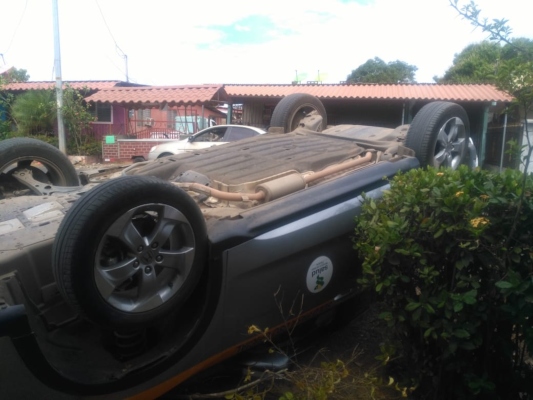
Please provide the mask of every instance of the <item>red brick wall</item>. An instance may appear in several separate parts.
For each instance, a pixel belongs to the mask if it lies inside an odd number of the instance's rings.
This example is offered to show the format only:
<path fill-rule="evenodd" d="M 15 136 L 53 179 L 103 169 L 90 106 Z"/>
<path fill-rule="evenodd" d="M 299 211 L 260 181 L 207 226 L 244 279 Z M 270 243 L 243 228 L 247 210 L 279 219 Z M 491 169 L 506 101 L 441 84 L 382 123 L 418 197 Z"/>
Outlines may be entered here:
<path fill-rule="evenodd" d="M 130 161 L 136 157 L 144 157 L 146 160 L 149 151 L 152 147 L 159 144 L 168 142 L 170 140 L 124 140 L 118 139 L 115 143 L 111 144 L 103 142 L 102 147 L 103 161 L 106 162 Z"/>

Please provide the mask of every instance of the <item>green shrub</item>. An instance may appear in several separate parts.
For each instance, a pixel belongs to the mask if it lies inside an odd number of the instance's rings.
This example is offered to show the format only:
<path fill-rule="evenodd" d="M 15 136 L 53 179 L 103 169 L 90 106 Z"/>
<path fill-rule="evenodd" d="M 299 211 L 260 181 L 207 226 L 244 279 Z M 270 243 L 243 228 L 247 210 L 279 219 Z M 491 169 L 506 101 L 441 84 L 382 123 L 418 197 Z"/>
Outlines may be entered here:
<path fill-rule="evenodd" d="M 54 90 L 36 90 L 26 92 L 16 97 L 0 91 L 0 112 L 5 120 L 0 120 L 0 139 L 6 139 L 12 137 L 33 137 L 44 141 L 58 147 L 58 138 L 54 131 L 54 125 L 57 119 L 57 108 Z M 62 115 L 67 138 L 67 154 L 72 155 L 96 155 L 101 156 L 101 142 L 91 135 L 91 122 L 95 121 L 82 95 L 87 94 L 87 89 L 75 90 L 67 84 L 63 92 L 63 98 Z M 11 131 L 12 121 L 9 120 L 7 110 L 11 110 L 11 116 L 18 127 L 15 133 Z"/>
<path fill-rule="evenodd" d="M 0 120 L 0 140 L 3 140 L 8 138 L 12 136 L 11 128 L 10 123 L 11 122 L 7 121 Z"/>
<path fill-rule="evenodd" d="M 73 139 L 69 136 L 67 139 L 67 154 L 70 155 L 97 156 L 102 157 L 102 146 L 101 141 L 89 136 L 83 139 L 83 143 Z M 29 137 L 43 141 L 59 148 L 59 140 L 57 135 L 43 135 L 45 134 L 37 135 L 22 135 L 17 132 L 13 132 L 0 139 L 6 139 L 16 137 Z"/>
<path fill-rule="evenodd" d="M 9 118 L 8 111 L 15 97 L 12 94 L 2 91 L 2 87 L 3 83 L 2 77 L 0 77 L 0 140 L 8 138 L 12 133 L 12 123 Z"/>
<path fill-rule="evenodd" d="M 389 364 L 393 373 L 407 385 L 417 382 L 420 397 L 431 393 L 437 398 L 471 398 L 475 395 L 498 398 L 518 398 L 520 393 L 533 393 L 533 373 L 527 350 L 532 348 L 533 328 L 533 177 L 525 179 L 520 172 L 512 170 L 499 174 L 478 170 L 471 171 L 462 167 L 456 170 L 417 169 L 395 176 L 389 189 L 380 200 L 365 199 L 362 213 L 357 219 L 355 247 L 363 259 L 363 273 L 360 282 L 363 286 L 375 290 L 384 304 L 385 310 L 380 316 L 389 323 L 392 333 L 384 360 L 397 360 Z"/>
<path fill-rule="evenodd" d="M 101 155 L 101 143 L 93 138 L 89 133 L 91 130 L 91 122 L 94 122 L 95 118 L 89 111 L 89 105 L 85 103 L 83 93 L 88 93 L 86 88 L 79 91 L 72 88 L 67 84 L 63 93 L 63 104 L 62 111 L 65 127 L 68 134 L 67 153 L 73 155 Z"/>
<path fill-rule="evenodd" d="M 55 94 L 53 90 L 30 90 L 16 97 L 13 101 L 11 108 L 11 115 L 17 126 L 19 134 L 26 136 L 45 134 L 49 134 L 53 133 L 54 122 L 56 118 Z"/>

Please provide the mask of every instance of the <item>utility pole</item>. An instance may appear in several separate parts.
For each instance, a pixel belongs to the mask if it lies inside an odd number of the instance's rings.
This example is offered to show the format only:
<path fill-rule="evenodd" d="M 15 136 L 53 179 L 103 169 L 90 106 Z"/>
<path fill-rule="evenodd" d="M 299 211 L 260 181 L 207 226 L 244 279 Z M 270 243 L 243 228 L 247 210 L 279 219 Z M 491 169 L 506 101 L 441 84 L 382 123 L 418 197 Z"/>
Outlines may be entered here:
<path fill-rule="evenodd" d="M 66 140 L 62 110 L 63 104 L 63 94 L 62 85 L 61 68 L 60 45 L 59 28 L 58 5 L 58 0 L 52 0 L 53 10 L 54 41 L 55 58 L 54 59 L 54 66 L 56 85 L 57 120 L 58 124 L 58 128 L 59 150 L 65 154 L 66 154 Z"/>
<path fill-rule="evenodd" d="M 125 61 L 125 70 L 126 82 L 129 82 L 128 64 L 128 58 L 126 54 L 124 54 L 123 57 Z"/>

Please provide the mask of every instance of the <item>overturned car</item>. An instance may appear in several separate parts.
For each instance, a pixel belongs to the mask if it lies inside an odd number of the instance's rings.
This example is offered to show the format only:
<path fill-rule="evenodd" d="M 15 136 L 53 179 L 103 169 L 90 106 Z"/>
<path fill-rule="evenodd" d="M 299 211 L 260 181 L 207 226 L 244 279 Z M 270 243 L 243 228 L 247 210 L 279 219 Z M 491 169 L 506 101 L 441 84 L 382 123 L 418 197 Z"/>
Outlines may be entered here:
<path fill-rule="evenodd" d="M 353 125 L 327 127 L 325 111 L 319 100 L 304 93 L 287 96 L 275 108 L 269 133 L 221 146 L 136 164 L 105 180 L 83 179 L 84 186 L 66 158 L 51 146 L 29 139 L 11 139 L 0 143 L 0 337 L 0 354 L 13 354 L 17 362 L 0 359 L 0 384 L 9 393 L 16 393 L 15 382 L 1 381 L 5 369 L 21 368 L 20 375 L 33 375 L 40 392 L 109 399 L 136 396 L 156 398 L 200 371 L 255 345 L 263 337 L 249 327 L 268 328 L 271 335 L 304 323 L 325 323 L 334 319 L 336 310 L 356 295 L 359 268 L 352 246 L 354 219 L 361 207 L 362 193 L 378 198 L 387 187 L 387 179 L 399 172 L 426 165 L 456 167 L 465 161 L 474 166 L 477 160 L 465 111 L 455 103 L 435 102 L 422 107 L 410 125 L 393 129 Z"/>

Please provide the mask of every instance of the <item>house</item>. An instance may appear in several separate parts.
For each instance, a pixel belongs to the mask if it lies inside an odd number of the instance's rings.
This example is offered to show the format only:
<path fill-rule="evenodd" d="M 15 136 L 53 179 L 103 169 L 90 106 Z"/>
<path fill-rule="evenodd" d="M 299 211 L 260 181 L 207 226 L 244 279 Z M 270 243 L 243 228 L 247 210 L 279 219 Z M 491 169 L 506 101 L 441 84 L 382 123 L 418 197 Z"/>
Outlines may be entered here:
<path fill-rule="evenodd" d="M 104 161 L 110 162 L 115 161 L 145 159 L 151 147 L 170 140 L 181 139 L 211 125 L 224 123 L 228 116 L 216 107 L 230 102 L 222 85 L 187 85 L 180 86 L 115 87 L 103 90 L 85 98 L 88 103 L 97 106 L 107 106 L 113 109 L 128 110 L 123 119 L 128 123 L 123 127 L 118 127 L 112 120 L 108 127 L 115 130 L 99 136 L 105 139 L 102 145 L 102 153 Z"/>
<path fill-rule="evenodd" d="M 155 131 L 161 134 L 178 133 L 190 134 L 197 131 L 203 127 L 218 122 L 225 121 L 226 114 L 217 110 L 217 106 L 228 102 L 222 89 L 222 85 L 195 86 L 155 87 L 116 81 L 65 81 L 63 85 L 82 91 L 95 118 L 91 131 L 87 133 L 99 139 L 107 135 L 114 135 L 122 137 L 149 138 Z M 19 82 L 6 84 L 2 89 L 15 95 L 31 90 L 55 90 L 55 82 Z"/>
<path fill-rule="evenodd" d="M 162 141 L 175 140 L 196 132 L 206 127 L 226 122 L 227 114 L 217 108 L 228 103 L 228 99 L 222 85 L 195 85 L 158 87 L 140 85 L 117 81 L 65 81 L 64 85 L 82 91 L 89 106 L 89 111 L 93 113 L 95 120 L 86 134 L 103 141 L 103 156 L 106 161 L 129 160 L 145 156 L 151 147 Z M 55 82 L 18 82 L 4 85 L 3 90 L 16 95 L 29 90 L 55 89 Z M 145 140 L 140 144 L 139 139 Z"/>
<path fill-rule="evenodd" d="M 90 109 L 97 121 L 93 125 L 92 135 L 100 137 L 107 132 L 112 131 L 124 131 L 126 121 L 124 117 L 124 110 L 119 108 L 114 109 L 108 105 L 104 104 L 91 104 Z M 89 96 L 102 90 L 117 87 L 142 86 L 136 84 L 118 81 L 63 81 L 64 85 L 81 92 L 85 96 Z M 3 91 L 10 93 L 16 96 L 28 91 L 37 90 L 55 90 L 56 83 L 51 81 L 35 81 L 31 82 L 16 82 L 5 84 L 2 88 Z"/>
<path fill-rule="evenodd" d="M 508 104 L 512 101 L 512 97 L 490 85 L 388 84 L 325 84 L 231 85 L 148 86 L 127 84 L 123 82 L 70 82 L 72 87 L 87 87 L 93 91 L 85 99 L 90 105 L 96 118 L 90 134 L 113 143 L 104 143 L 104 160 L 130 159 L 147 152 L 154 142 L 175 139 L 195 132 L 213 123 L 235 122 L 268 129 L 273 110 L 280 99 L 289 94 L 299 92 L 307 93 L 317 97 L 324 103 L 329 124 L 358 124 L 391 127 L 409 123 L 420 108 L 429 102 L 439 100 L 456 102 L 464 107 L 470 119 L 471 133 L 478 150 L 481 165 L 487 165 L 516 167 L 517 160 L 506 155 L 504 143 L 513 138 L 521 142 L 522 136 L 521 122 L 510 119 L 505 126 L 500 117 Z M 120 147 L 117 143 L 122 140 L 124 149 L 126 142 L 139 139 L 148 141 L 142 145 L 138 142 L 130 142 L 128 152 L 115 151 L 112 156 L 106 155 L 105 148 L 111 146 Z M 28 82 L 6 85 L 6 90 L 30 90 L 45 83 Z"/>
<path fill-rule="evenodd" d="M 108 131 L 104 134 L 139 139 L 162 138 L 177 138 L 181 135 L 189 135 L 211 125 L 225 122 L 226 114 L 218 110 L 217 107 L 230 101 L 222 85 L 187 85 L 183 86 L 155 86 L 133 87 L 114 87 L 101 90 L 85 98 L 86 101 L 94 107 L 103 107 L 120 110 L 124 113 L 118 125 L 115 121 L 97 121 L 94 125 L 108 123 Z M 99 133 L 96 137 L 103 137 L 103 133 Z"/>

